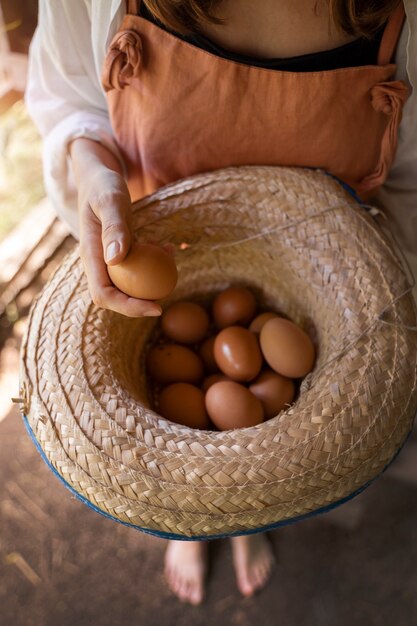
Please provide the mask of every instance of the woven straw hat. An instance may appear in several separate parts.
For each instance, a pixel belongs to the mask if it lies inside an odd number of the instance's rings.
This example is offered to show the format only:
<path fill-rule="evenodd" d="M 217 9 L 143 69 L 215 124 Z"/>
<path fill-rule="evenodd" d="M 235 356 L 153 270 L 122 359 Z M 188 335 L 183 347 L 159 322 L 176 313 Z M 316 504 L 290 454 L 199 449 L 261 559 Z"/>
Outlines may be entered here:
<path fill-rule="evenodd" d="M 268 529 L 332 507 L 362 490 L 391 462 L 411 431 L 417 403 L 416 369 L 417 357 L 416 311 L 407 276 L 390 240 L 356 199 L 332 177 L 318 170 L 253 166 L 226 169 L 185 179 L 158 191 L 134 205 L 134 229 L 139 239 L 175 243 L 179 283 L 165 305 L 187 297 L 204 303 L 223 288 L 238 284 L 252 288 L 260 304 L 284 312 L 310 334 L 318 353 L 314 370 L 304 379 L 297 401 L 287 410 L 256 427 L 220 432 L 195 430 L 166 420 L 151 409 L 145 366 L 146 351 L 158 320 L 154 318 L 133 319 L 96 307 L 91 301 L 77 248 L 69 254 L 32 306 L 21 354 L 21 380 L 22 412 L 28 429 L 44 459 L 74 493 L 99 512 L 121 522 L 164 537 L 203 539 Z"/>

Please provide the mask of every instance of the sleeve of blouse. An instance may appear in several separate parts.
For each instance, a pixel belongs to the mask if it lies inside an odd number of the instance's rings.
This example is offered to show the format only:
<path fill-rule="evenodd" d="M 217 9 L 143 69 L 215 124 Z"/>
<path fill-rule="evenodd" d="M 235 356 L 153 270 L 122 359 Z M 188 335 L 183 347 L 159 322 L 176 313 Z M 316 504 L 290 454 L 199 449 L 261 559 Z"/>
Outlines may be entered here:
<path fill-rule="evenodd" d="M 68 154 L 68 143 L 76 137 L 87 137 L 104 144 L 123 162 L 112 134 L 106 102 L 97 70 L 96 56 L 92 41 L 91 6 L 93 0 L 40 0 L 38 26 L 30 47 L 28 79 L 25 100 L 30 115 L 40 131 L 43 141 L 43 167 L 46 192 L 59 216 L 65 221 L 72 234 L 78 239 L 77 195 Z"/>
<path fill-rule="evenodd" d="M 411 90 L 411 94 L 404 107 L 403 115 L 399 130 L 397 152 L 387 180 L 378 193 L 377 200 L 383 206 L 404 251 L 412 255 L 417 262 L 417 8 L 414 2 L 404 1 L 407 16 L 407 20 L 398 45 L 396 62 L 397 66 L 397 77 L 407 81 Z"/>

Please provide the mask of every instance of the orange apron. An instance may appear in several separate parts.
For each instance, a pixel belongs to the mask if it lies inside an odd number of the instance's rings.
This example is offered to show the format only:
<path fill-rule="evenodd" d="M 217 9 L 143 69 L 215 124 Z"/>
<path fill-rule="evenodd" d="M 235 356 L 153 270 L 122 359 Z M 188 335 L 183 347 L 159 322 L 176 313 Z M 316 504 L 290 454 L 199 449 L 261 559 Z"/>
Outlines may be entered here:
<path fill-rule="evenodd" d="M 408 88 L 402 80 L 391 80 L 397 67 L 391 63 L 405 16 L 402 3 L 390 16 L 383 34 L 378 56 L 378 64 L 316 72 L 295 72 L 255 67 L 219 57 L 188 43 L 137 15 L 139 0 L 127 0 L 127 12 L 106 56 L 103 71 L 103 85 L 106 91 L 110 117 L 115 137 L 126 163 L 129 189 L 134 201 L 162 186 L 190 175 L 229 166 L 248 165 L 278 165 L 323 168 L 352 186 L 363 199 L 368 198 L 384 182 L 395 155 L 398 129 L 404 104 L 408 96 Z"/>

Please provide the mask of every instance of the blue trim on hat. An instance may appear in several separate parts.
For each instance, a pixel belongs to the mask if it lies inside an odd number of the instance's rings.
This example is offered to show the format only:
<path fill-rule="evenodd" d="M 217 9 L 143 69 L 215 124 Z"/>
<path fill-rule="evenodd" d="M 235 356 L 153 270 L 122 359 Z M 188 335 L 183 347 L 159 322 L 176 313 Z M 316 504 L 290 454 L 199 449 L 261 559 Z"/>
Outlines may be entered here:
<path fill-rule="evenodd" d="M 341 185 L 360 205 L 366 207 L 367 205 L 359 196 L 355 190 L 348 184 L 344 181 L 335 175 L 325 170 L 321 170 L 323 173 L 333 179 Z"/>
<path fill-rule="evenodd" d="M 187 537 L 182 535 L 149 529 L 125 522 L 107 513 L 100 509 L 79 493 L 61 476 L 49 461 L 33 432 L 32 428 L 29 424 L 27 416 L 23 414 L 23 420 L 28 433 L 38 450 L 43 459 L 52 471 L 60 480 L 75 496 L 89 507 L 105 517 L 129 527 L 156 536 L 167 539 L 176 539 L 192 541 L 201 540 L 199 541 L 253 534 L 268 531 L 300 521 L 320 514 L 331 510 L 354 498 L 362 492 L 380 476 L 382 475 L 395 459 L 412 433 L 412 428 L 408 433 L 406 438 L 391 460 L 378 475 L 350 495 L 330 504 L 308 513 L 261 527 L 257 529 L 252 529 L 245 531 L 238 531 L 225 534 L 220 534 L 205 536 L 199 536 Z"/>

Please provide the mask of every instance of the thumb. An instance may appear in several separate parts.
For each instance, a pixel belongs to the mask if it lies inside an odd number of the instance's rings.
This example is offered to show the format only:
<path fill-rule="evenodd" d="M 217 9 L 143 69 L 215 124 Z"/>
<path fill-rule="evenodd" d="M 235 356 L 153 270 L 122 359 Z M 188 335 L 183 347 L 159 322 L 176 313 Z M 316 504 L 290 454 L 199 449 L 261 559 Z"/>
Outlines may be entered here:
<path fill-rule="evenodd" d="M 114 265 L 121 262 L 126 256 L 130 248 L 132 238 L 130 227 L 130 215 L 131 209 L 130 198 L 115 196 L 111 201 L 106 203 L 106 206 L 101 208 L 100 215 L 102 226 L 102 242 L 105 262 L 110 265 Z"/>

